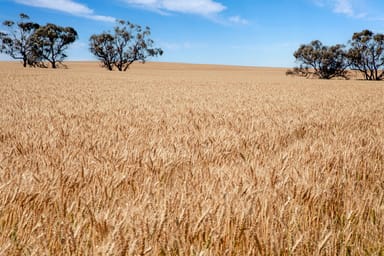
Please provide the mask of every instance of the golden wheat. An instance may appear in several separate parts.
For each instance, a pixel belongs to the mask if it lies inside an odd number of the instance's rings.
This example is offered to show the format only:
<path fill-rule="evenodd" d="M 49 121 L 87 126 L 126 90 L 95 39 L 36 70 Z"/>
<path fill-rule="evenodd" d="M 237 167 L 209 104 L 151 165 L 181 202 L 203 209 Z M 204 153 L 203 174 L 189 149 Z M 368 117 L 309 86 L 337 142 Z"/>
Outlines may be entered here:
<path fill-rule="evenodd" d="M 22 69 L 17 63 L 0 63 L 0 255 L 365 255 L 384 255 L 384 83 L 378 82 L 332 80 L 326 81 L 286 77 L 285 70 L 278 69 L 149 63 L 143 66 L 135 64 L 128 73 L 107 72 L 94 63 L 69 63 L 69 69 L 54 70 L 38 69 Z"/>

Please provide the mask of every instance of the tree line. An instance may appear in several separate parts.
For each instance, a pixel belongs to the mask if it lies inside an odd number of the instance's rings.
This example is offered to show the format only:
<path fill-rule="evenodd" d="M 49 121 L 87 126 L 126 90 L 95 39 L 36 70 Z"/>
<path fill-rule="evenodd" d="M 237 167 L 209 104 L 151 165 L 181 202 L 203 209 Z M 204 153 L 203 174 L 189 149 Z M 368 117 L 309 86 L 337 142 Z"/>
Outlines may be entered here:
<path fill-rule="evenodd" d="M 356 70 L 361 72 L 366 80 L 382 80 L 384 76 L 384 34 L 376 34 L 369 30 L 365 30 L 353 34 L 352 38 L 348 43 L 348 47 L 342 44 L 330 46 L 323 45 L 321 41 L 315 40 L 308 44 L 301 45 L 293 54 L 296 60 L 300 65 L 286 72 L 287 75 L 297 75 L 307 77 L 317 77 L 321 79 L 331 79 L 337 77 L 348 79 L 348 70 Z M 51 23 L 43 25 L 30 21 L 29 15 L 21 13 L 17 22 L 6 19 L 3 23 L 4 31 L 0 30 L 0 52 L 8 55 L 15 59 L 21 60 L 24 67 L 30 66 L 35 67 L 47 67 L 48 62 L 52 68 L 56 68 L 68 57 L 66 53 L 68 47 L 78 39 L 78 32 L 73 27 L 64 27 Z M 89 39 L 89 50 L 102 64 L 108 70 L 126 71 L 133 62 L 138 61 L 144 62 L 150 57 L 155 57 L 163 54 L 163 49 L 154 47 L 154 41 L 150 38 L 151 32 L 149 27 L 144 28 L 128 21 L 117 20 L 114 30 L 92 35 Z"/>
<path fill-rule="evenodd" d="M 68 57 L 66 53 L 68 47 L 78 39 L 78 33 L 73 27 L 64 27 L 51 23 L 43 25 L 30 21 L 30 17 L 22 12 L 17 22 L 6 20 L 2 23 L 6 30 L 0 32 L 0 52 L 10 56 L 14 59 L 21 60 L 24 67 L 41 67 L 48 68 L 48 62 L 53 69 L 63 64 L 64 59 Z M 163 49 L 153 47 L 154 42 L 150 37 L 151 33 L 149 27 L 142 28 L 140 25 L 133 24 L 127 21 L 117 20 L 117 24 L 114 28 L 113 32 L 110 31 L 92 35 L 89 40 L 89 50 L 102 64 L 102 66 L 110 70 L 126 71 L 131 64 L 136 61 L 144 62 L 150 57 L 158 56 L 163 54 Z"/>
<path fill-rule="evenodd" d="M 376 34 L 368 29 L 363 31 L 354 33 L 351 40 L 348 43 L 348 47 L 341 44 L 330 46 L 323 45 L 319 40 L 315 40 L 308 44 L 301 45 L 293 54 L 296 60 L 300 65 L 286 72 L 287 75 L 297 75 L 307 77 L 317 77 L 321 79 L 329 79 L 337 77 L 348 79 L 348 70 L 354 70 L 362 73 L 365 80 L 382 80 L 384 76 L 384 34 Z"/>

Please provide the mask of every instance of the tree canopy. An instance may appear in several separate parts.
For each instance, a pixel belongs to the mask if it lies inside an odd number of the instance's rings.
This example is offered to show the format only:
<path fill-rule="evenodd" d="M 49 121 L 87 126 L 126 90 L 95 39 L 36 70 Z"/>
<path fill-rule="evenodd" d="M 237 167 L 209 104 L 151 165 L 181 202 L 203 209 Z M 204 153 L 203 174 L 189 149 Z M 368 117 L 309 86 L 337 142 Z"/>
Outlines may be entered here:
<path fill-rule="evenodd" d="M 384 34 L 375 34 L 369 30 L 364 30 L 360 32 L 354 33 L 350 42 L 351 47 L 348 52 L 348 57 L 350 62 L 351 68 L 360 71 L 364 76 L 366 80 L 379 80 L 383 79 L 384 75 Z"/>
<path fill-rule="evenodd" d="M 104 67 L 105 67 L 109 70 L 112 71 L 117 58 L 117 52 L 116 52 L 114 43 L 115 39 L 114 38 L 111 34 L 107 33 L 101 33 L 103 34 L 96 35 L 92 35 L 90 38 L 90 51 L 102 62 Z"/>
<path fill-rule="evenodd" d="M 61 63 L 67 56 L 65 52 L 68 48 L 68 46 L 74 42 L 79 37 L 75 29 L 71 27 L 63 27 L 50 23 L 49 23 L 44 26 L 42 26 L 36 30 L 32 37 L 34 48 L 35 54 L 41 56 L 45 60 L 51 63 L 52 68 L 57 68 L 57 63 Z"/>
<path fill-rule="evenodd" d="M 346 58 L 346 54 L 344 50 L 344 46 L 339 44 L 332 46 L 325 46 L 318 40 L 314 40 L 309 44 L 305 45 L 301 45 L 298 50 L 294 52 L 294 56 L 296 59 L 296 61 L 300 63 L 300 67 L 295 69 L 294 72 L 299 73 L 305 76 L 308 76 L 312 74 L 322 79 L 330 79 L 336 77 L 342 77 L 346 78 L 346 70 L 348 66 L 348 63 Z"/>
<path fill-rule="evenodd" d="M 8 55 L 14 59 L 18 59 L 22 60 L 24 68 L 28 64 L 33 65 L 36 63 L 37 59 L 33 52 L 33 44 L 31 39 L 37 29 L 40 27 L 39 24 L 29 21 L 30 17 L 22 12 L 19 16 L 19 21 L 17 22 L 9 20 L 5 20 L 2 24 L 6 29 L 5 33 L 0 31 L 0 52 Z"/>
<path fill-rule="evenodd" d="M 361 72 L 365 80 L 382 80 L 384 77 L 384 34 L 376 34 L 367 29 L 360 32 L 354 33 L 351 40 L 348 43 L 347 50 L 344 45 L 339 44 L 332 46 L 325 46 L 318 40 L 314 40 L 309 44 L 300 46 L 293 54 L 300 66 L 286 72 L 287 75 L 311 76 L 312 74 L 322 79 L 330 79 L 336 77 L 342 77 L 347 78 L 348 70 L 355 70 Z"/>
<path fill-rule="evenodd" d="M 90 37 L 90 50 L 102 63 L 108 70 L 113 70 L 114 66 L 120 71 L 126 71 L 133 62 L 138 61 L 145 62 L 150 57 L 158 56 L 164 54 L 162 49 L 153 47 L 154 42 L 150 37 L 151 33 L 149 27 L 142 28 L 140 25 L 133 24 L 128 21 L 118 20 L 113 32 L 104 32 L 100 34 L 95 34 Z"/>

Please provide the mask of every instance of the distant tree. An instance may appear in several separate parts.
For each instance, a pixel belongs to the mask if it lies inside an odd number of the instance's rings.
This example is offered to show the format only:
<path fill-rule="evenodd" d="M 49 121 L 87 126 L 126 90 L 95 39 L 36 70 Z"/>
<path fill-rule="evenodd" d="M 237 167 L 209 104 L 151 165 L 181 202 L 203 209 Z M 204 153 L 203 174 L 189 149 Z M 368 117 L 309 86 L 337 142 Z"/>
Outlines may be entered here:
<path fill-rule="evenodd" d="M 93 54 L 102 62 L 104 67 L 105 67 L 109 70 L 112 71 L 115 63 L 117 59 L 117 52 L 115 49 L 115 39 L 111 34 L 107 33 L 101 33 L 103 34 L 96 35 L 92 35 L 90 38 L 90 49 Z"/>
<path fill-rule="evenodd" d="M 149 26 L 144 29 L 140 26 L 129 22 L 128 21 L 118 20 L 117 25 L 114 29 L 113 34 L 109 32 L 105 32 L 101 34 L 95 34 L 90 37 L 90 50 L 103 64 L 108 70 L 113 70 L 113 65 L 120 71 L 126 71 L 133 62 L 138 61 L 145 62 L 150 57 L 158 56 L 163 54 L 163 50 L 159 48 L 153 48 L 154 41 L 148 37 L 151 35 Z"/>
<path fill-rule="evenodd" d="M 290 69 L 286 71 L 286 75 L 293 75 L 305 77 L 309 77 L 311 74 L 311 72 L 310 72 L 308 67 L 305 67 L 305 68 L 302 66 L 298 67 L 294 67 L 293 69 Z"/>
<path fill-rule="evenodd" d="M 49 23 L 44 26 L 42 26 L 36 30 L 32 37 L 33 44 L 34 46 L 33 50 L 35 55 L 40 56 L 51 64 L 52 68 L 57 68 L 57 63 L 61 63 L 68 56 L 64 53 L 68 48 L 68 46 L 74 42 L 79 37 L 75 29 L 71 27 L 63 27 L 53 24 Z"/>
<path fill-rule="evenodd" d="M 28 63 L 30 65 L 34 65 L 38 62 L 39 56 L 36 56 L 33 52 L 33 45 L 31 39 L 35 31 L 39 28 L 39 24 L 29 21 L 29 16 L 23 13 L 19 14 L 19 21 L 17 22 L 9 20 L 5 20 L 2 24 L 7 30 L 7 32 L 0 32 L 0 52 L 4 53 L 8 55 L 14 59 L 22 60 L 23 66 L 26 67 Z"/>
<path fill-rule="evenodd" d="M 307 77 L 313 75 L 317 76 L 321 79 L 330 79 L 336 77 L 340 77 L 347 78 L 347 72 L 348 64 L 345 51 L 343 45 L 338 44 L 334 46 L 324 46 L 319 40 L 315 40 L 309 44 L 300 46 L 299 49 L 294 52 L 294 56 L 296 59 L 296 61 L 300 63 L 300 67 L 296 67 L 293 71 L 288 71 L 287 74 L 296 74 Z"/>
<path fill-rule="evenodd" d="M 366 80 L 379 80 L 383 79 L 384 75 L 384 34 L 375 34 L 369 30 L 365 30 L 353 34 L 352 40 L 350 42 L 351 47 L 348 52 L 348 58 L 352 67 L 350 68 L 360 71 L 364 76 Z"/>

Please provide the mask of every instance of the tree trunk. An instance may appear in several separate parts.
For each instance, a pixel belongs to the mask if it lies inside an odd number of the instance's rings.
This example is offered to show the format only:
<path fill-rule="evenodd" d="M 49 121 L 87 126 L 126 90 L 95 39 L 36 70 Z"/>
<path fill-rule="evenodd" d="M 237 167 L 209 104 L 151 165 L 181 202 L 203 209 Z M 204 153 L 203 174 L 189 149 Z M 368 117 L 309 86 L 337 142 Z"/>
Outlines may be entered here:
<path fill-rule="evenodd" d="M 133 61 L 129 61 L 128 64 L 127 62 L 125 67 L 124 70 L 125 72 L 129 67 L 135 60 L 131 60 Z"/>
<path fill-rule="evenodd" d="M 121 73 L 122 69 L 122 63 L 120 62 L 116 65 L 118 69 Z"/>

